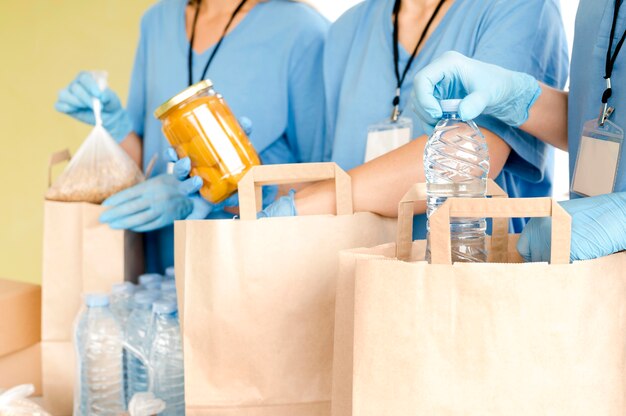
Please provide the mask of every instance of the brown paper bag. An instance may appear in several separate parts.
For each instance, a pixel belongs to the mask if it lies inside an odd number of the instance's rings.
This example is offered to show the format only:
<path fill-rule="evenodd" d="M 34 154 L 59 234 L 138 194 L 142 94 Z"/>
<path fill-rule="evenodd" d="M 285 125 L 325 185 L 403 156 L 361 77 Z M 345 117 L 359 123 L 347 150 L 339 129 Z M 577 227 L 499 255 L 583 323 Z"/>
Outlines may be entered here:
<path fill-rule="evenodd" d="M 333 416 L 352 415 L 353 361 L 354 311 L 355 268 L 357 259 L 362 257 L 369 258 L 373 250 L 369 248 L 341 251 L 336 296 L 333 379 L 332 410 Z M 398 253 L 403 258 L 411 255 L 412 245 L 412 231 L 414 204 L 426 200 L 426 184 L 422 183 L 414 186 L 403 198 L 400 204 L 396 239 L 401 242 L 398 246 Z M 508 221 L 505 217 L 493 220 L 493 232 L 496 237 L 491 243 L 489 254 L 492 261 L 494 255 L 502 252 L 503 244 L 507 244 L 503 239 L 508 231 Z M 487 195 L 496 198 L 506 198 L 507 194 L 492 180 L 488 180 L 487 187 Z M 396 243 L 391 243 L 376 248 L 378 254 L 393 258 L 396 254 Z M 425 242 L 420 247 L 423 259 L 425 250 Z"/>
<path fill-rule="evenodd" d="M 3 279 L 0 279 L 0 357 L 14 353 L 39 343 L 41 334 L 41 287 L 37 285 Z"/>
<path fill-rule="evenodd" d="M 5 390 L 23 384 L 33 384 L 35 388 L 34 396 L 41 395 L 41 375 L 42 371 L 41 364 L 41 351 L 40 344 L 38 343 L 26 348 L 0 357 L 0 390 Z"/>
<path fill-rule="evenodd" d="M 182 221 L 176 223 L 176 272 L 183 314 L 186 405 L 188 415 L 269 416 L 328 416 L 330 412 L 335 287 L 339 250 L 392 241 L 395 230 L 395 220 L 385 219 L 369 213 L 352 213 L 350 178 L 333 163 L 327 164 L 276 165 L 255 167 L 239 183 L 239 200 L 242 220 Z M 330 178 L 335 180 L 337 191 L 337 216 L 324 215 L 256 220 L 255 202 L 261 196 L 260 185 L 316 181 Z"/>
<path fill-rule="evenodd" d="M 569 217 L 558 204 L 547 198 L 534 199 L 450 200 L 431 217 L 432 265 L 422 261 L 424 242 L 415 242 L 407 262 L 389 256 L 389 247 L 373 248 L 367 258 L 357 258 L 355 271 L 353 415 L 592 415 L 615 416 L 625 414 L 626 372 L 624 356 L 626 338 L 626 254 L 620 253 L 600 259 L 568 264 L 571 234 Z M 514 248 L 514 238 L 499 255 L 507 257 L 508 263 L 450 264 L 449 221 L 450 217 L 477 217 L 552 216 L 551 263 L 522 263 Z"/>
<path fill-rule="evenodd" d="M 141 235 L 122 230 L 112 230 L 108 225 L 100 223 L 98 219 L 105 208 L 91 203 L 44 201 L 43 261 L 42 282 L 42 330 L 43 386 L 46 409 L 54 415 L 70 415 L 72 411 L 74 364 L 69 357 L 73 357 L 73 350 L 71 346 L 74 321 L 83 301 L 81 295 L 90 292 L 109 292 L 113 284 L 128 280 L 134 280 L 143 271 L 143 259 L 142 240 Z M 50 163 L 51 167 L 68 159 L 69 151 L 53 154 Z"/>

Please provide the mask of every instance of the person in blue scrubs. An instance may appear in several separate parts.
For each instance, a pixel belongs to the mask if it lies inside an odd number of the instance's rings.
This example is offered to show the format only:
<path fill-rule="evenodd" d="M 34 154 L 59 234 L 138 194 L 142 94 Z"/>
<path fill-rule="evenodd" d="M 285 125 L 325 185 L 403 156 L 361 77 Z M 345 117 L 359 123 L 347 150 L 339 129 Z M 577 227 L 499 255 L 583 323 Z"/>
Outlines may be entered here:
<path fill-rule="evenodd" d="M 113 196 L 103 203 L 110 208 L 100 219 L 114 227 L 146 232 L 146 267 L 149 272 L 161 271 L 173 264 L 173 221 L 186 218 L 216 218 L 233 217 L 218 207 L 209 207 L 190 196 L 180 194 L 177 179 L 167 173 L 168 158 L 163 153 L 169 146 L 153 113 L 158 106 L 193 83 L 205 78 L 211 79 L 217 91 L 222 94 L 237 117 L 249 119 L 252 123 L 251 141 L 265 164 L 322 161 L 324 135 L 324 105 L 323 80 L 321 63 L 328 22 L 309 5 L 283 0 L 213 1 L 161 0 L 146 12 L 141 22 L 141 29 L 126 110 L 111 89 L 100 92 L 89 74 L 81 73 L 59 96 L 56 109 L 92 124 L 91 103 L 93 96 L 103 100 L 103 123 L 113 137 L 146 169 L 153 156 L 157 157 L 153 176 L 144 183 Z M 192 55 L 192 80 L 189 79 L 188 58 L 192 28 L 198 10 Z M 224 32 L 223 40 L 207 71 L 203 74 L 208 61 Z"/>
<path fill-rule="evenodd" d="M 350 170 L 355 190 L 355 208 L 392 216 L 396 215 L 398 201 L 411 184 L 425 181 L 422 163 L 422 155 L 429 131 L 421 123 L 409 106 L 413 78 L 418 71 L 447 51 L 453 50 L 475 58 L 514 70 L 529 73 L 552 87 L 563 88 L 566 82 L 568 64 L 567 45 L 557 0 L 532 0 L 520 2 L 459 0 L 443 2 L 437 11 L 438 1 L 412 0 L 367 0 L 345 13 L 330 29 L 324 55 L 324 73 L 327 102 L 327 138 L 324 157 L 336 162 L 345 170 Z M 491 166 L 490 175 L 511 197 L 550 195 L 552 182 L 552 151 L 541 141 L 486 114 L 476 118 L 476 122 L 486 136 L 490 151 Z M 436 15 L 400 88 L 399 109 L 404 117 L 412 121 L 414 142 L 364 165 L 368 138 L 368 127 L 390 118 L 397 81 L 394 66 L 394 10 L 399 5 L 398 23 L 400 44 L 398 66 L 401 73 L 409 62 L 411 53 L 432 15 Z M 322 205 L 330 210 L 333 204 L 317 202 L 332 197 L 332 190 L 326 185 L 327 195 L 323 196 L 320 186 L 315 185 L 295 194 L 297 213 L 324 212 Z M 381 206 L 371 190 L 386 188 L 390 182 L 398 184 L 393 195 L 378 194 L 389 202 L 386 207 Z M 425 238 L 426 216 L 416 216 L 415 238 Z M 359 191 L 361 181 L 367 181 L 373 186 L 362 196 Z M 516 219 L 513 223 L 515 231 L 522 231 L 524 219 Z M 462 98 L 463 90 L 452 91 L 452 96 Z M 374 172 L 386 171 L 390 174 L 377 176 Z"/>
<path fill-rule="evenodd" d="M 447 55 L 418 74 L 415 80 L 415 107 L 421 119 L 428 124 L 433 124 L 441 113 L 437 99 L 452 86 L 463 89 L 467 94 L 460 106 L 462 118 L 471 118 L 481 113 L 492 115 L 512 126 L 516 126 L 550 144 L 570 152 L 571 199 L 561 204 L 572 216 L 571 260 L 591 259 L 626 250 L 626 151 L 623 144 L 623 132 L 626 127 L 626 52 L 620 48 L 626 37 L 626 9 L 621 0 L 580 0 L 576 21 L 569 93 L 553 89 L 525 73 L 511 71 L 458 55 Z M 548 261 L 550 254 L 550 220 L 541 218 L 531 220 L 522 233 L 518 245 L 518 252 L 528 261 Z"/>

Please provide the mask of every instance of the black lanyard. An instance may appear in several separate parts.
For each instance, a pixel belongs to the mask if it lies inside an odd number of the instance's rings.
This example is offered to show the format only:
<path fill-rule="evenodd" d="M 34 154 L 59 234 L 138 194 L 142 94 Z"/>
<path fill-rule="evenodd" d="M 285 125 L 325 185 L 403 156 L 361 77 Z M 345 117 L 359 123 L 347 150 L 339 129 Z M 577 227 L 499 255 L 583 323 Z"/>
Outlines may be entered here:
<path fill-rule="evenodd" d="M 619 12 L 623 0 L 615 0 L 613 19 L 612 24 L 609 41 L 609 46 L 607 52 L 605 66 L 605 72 L 606 88 L 602 96 L 602 107 L 598 125 L 603 126 L 607 119 L 610 117 L 614 110 L 614 108 L 608 105 L 608 101 L 612 94 L 611 78 L 615 63 L 626 38 L 626 29 L 613 51 L 613 41 L 615 34 Z"/>
<path fill-rule="evenodd" d="M 232 22 L 236 16 L 241 10 L 247 0 L 242 0 L 232 14 L 219 40 L 214 48 L 202 73 L 200 80 L 204 80 L 210 65 L 221 45 Z M 195 31 L 200 8 L 201 4 L 201 0 L 197 4 L 197 5 L 192 26 L 189 50 L 188 55 L 188 84 L 190 87 L 193 83 L 193 47 L 195 36 Z"/>
<path fill-rule="evenodd" d="M 426 25 L 413 51 L 401 76 L 400 77 L 399 64 L 399 40 L 398 42 L 399 33 L 398 17 L 401 5 L 401 0 L 395 0 L 393 11 L 394 26 L 393 31 L 393 42 L 394 64 L 395 75 L 397 83 L 395 96 L 392 102 L 393 106 L 393 110 L 391 118 L 392 122 L 396 122 L 398 120 L 400 113 L 399 108 L 401 87 L 411 66 L 419 48 L 427 34 L 429 29 L 439 12 L 445 0 L 441 0 L 434 11 Z"/>

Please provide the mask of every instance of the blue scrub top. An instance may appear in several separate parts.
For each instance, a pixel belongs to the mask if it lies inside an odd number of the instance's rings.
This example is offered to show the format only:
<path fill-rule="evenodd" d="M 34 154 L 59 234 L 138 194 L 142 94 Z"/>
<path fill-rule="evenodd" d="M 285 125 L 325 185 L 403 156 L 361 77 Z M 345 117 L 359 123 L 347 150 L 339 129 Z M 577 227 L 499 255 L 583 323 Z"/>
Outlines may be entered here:
<path fill-rule="evenodd" d="M 446 51 L 455 50 L 467 56 L 513 70 L 525 72 L 554 87 L 563 88 L 568 74 L 568 52 L 558 2 L 554 0 L 505 1 L 501 0 L 456 0 L 441 21 L 416 57 L 402 87 L 400 106 L 404 116 L 413 119 L 414 138 L 425 134 L 409 104 L 412 81 L 416 73 L 431 61 Z M 343 169 L 350 169 L 364 162 L 368 126 L 389 118 L 396 82 L 393 63 L 392 24 L 392 11 L 394 0 L 367 0 L 346 12 L 330 29 L 324 55 L 324 72 L 327 102 L 327 131 L 325 157 L 337 162 Z M 497 181 L 511 197 L 545 196 L 551 193 L 553 152 L 542 142 L 491 117 L 482 117 L 476 119 L 478 125 L 490 130 L 504 139 L 512 148 L 511 155 Z M 425 238 L 425 215 L 416 216 L 415 238 Z M 410 54 L 400 46 L 400 70 L 404 69 Z M 512 223 L 518 233 L 523 227 L 524 219 L 517 219 Z M 422 163 L 421 155 L 416 155 L 416 163 Z"/>
<path fill-rule="evenodd" d="M 606 57 L 613 18 L 615 0 L 581 0 L 577 14 L 571 68 L 570 90 L 568 105 L 568 137 L 570 178 L 572 179 L 584 123 L 599 116 L 602 95 L 606 86 L 604 78 Z M 626 131 L 626 49 L 622 49 L 616 60 L 612 75 L 612 96 L 608 103 L 616 108 L 610 120 Z M 622 144 L 615 187 L 615 192 L 626 192 L 626 148 Z M 622 6 L 618 18 L 613 45 L 614 50 L 626 27 L 626 6 Z M 578 198 L 578 194 L 572 193 L 571 198 Z"/>
<path fill-rule="evenodd" d="M 251 141 L 265 164 L 318 161 L 322 159 L 324 135 L 324 99 L 322 69 L 323 45 L 329 23 L 311 7 L 301 3 L 278 0 L 272 0 L 257 4 L 225 38 L 206 75 L 213 81 L 217 92 L 221 93 L 237 117 L 246 116 L 252 121 Z M 161 124 L 153 115 L 154 109 L 188 86 L 187 58 L 189 45 L 185 30 L 185 14 L 186 0 L 162 0 L 147 11 L 141 20 L 141 33 L 133 70 L 127 108 L 137 133 L 143 138 L 143 160 L 144 170 L 154 155 L 158 157 L 153 175 L 164 173 L 167 167 L 164 151 L 169 145 L 161 130 Z M 160 272 L 174 263 L 173 226 L 146 233 L 146 267 L 148 272 Z M 198 82 L 213 47 L 201 54 L 194 53 L 194 82 Z M 222 212 L 213 212 L 211 218 L 225 217 Z"/>

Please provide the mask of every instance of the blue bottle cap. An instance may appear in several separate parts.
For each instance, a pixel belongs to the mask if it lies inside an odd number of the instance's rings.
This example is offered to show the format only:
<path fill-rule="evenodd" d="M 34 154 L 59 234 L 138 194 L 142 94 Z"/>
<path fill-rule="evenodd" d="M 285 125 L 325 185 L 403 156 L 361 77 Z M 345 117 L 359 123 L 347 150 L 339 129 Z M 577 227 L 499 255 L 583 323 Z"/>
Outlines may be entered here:
<path fill-rule="evenodd" d="M 95 307 L 103 307 L 109 305 L 109 299 L 108 295 L 99 293 L 85 294 L 85 302 L 86 306 L 90 308 Z"/>
<path fill-rule="evenodd" d="M 153 313 L 158 314 L 169 314 L 173 313 L 177 311 L 177 306 L 175 302 L 171 300 L 159 300 L 153 303 Z"/>
<path fill-rule="evenodd" d="M 143 286 L 144 286 L 149 283 L 154 282 L 161 282 L 163 279 L 162 275 L 161 275 L 157 273 L 146 273 L 148 274 L 143 274 L 139 276 L 139 284 Z"/>
<path fill-rule="evenodd" d="M 133 294 L 136 289 L 136 285 L 131 282 L 124 282 L 122 283 L 117 283 L 112 285 L 111 292 L 113 294 L 120 294 L 124 293 Z"/>
<path fill-rule="evenodd" d="M 159 298 L 159 292 L 151 290 L 140 290 L 134 294 L 133 298 L 133 302 L 139 305 L 150 305 L 154 302 Z"/>
<path fill-rule="evenodd" d="M 165 278 L 170 279 L 174 279 L 175 277 L 175 267 L 173 266 L 169 266 L 171 267 L 166 268 L 165 273 Z"/>
<path fill-rule="evenodd" d="M 161 287 L 161 291 L 164 292 L 175 292 L 176 290 L 175 280 L 166 280 L 162 282 Z"/>
<path fill-rule="evenodd" d="M 460 99 L 448 99 L 446 100 L 441 100 L 440 103 L 443 112 L 458 112 L 459 108 L 459 106 L 462 100 Z"/>

